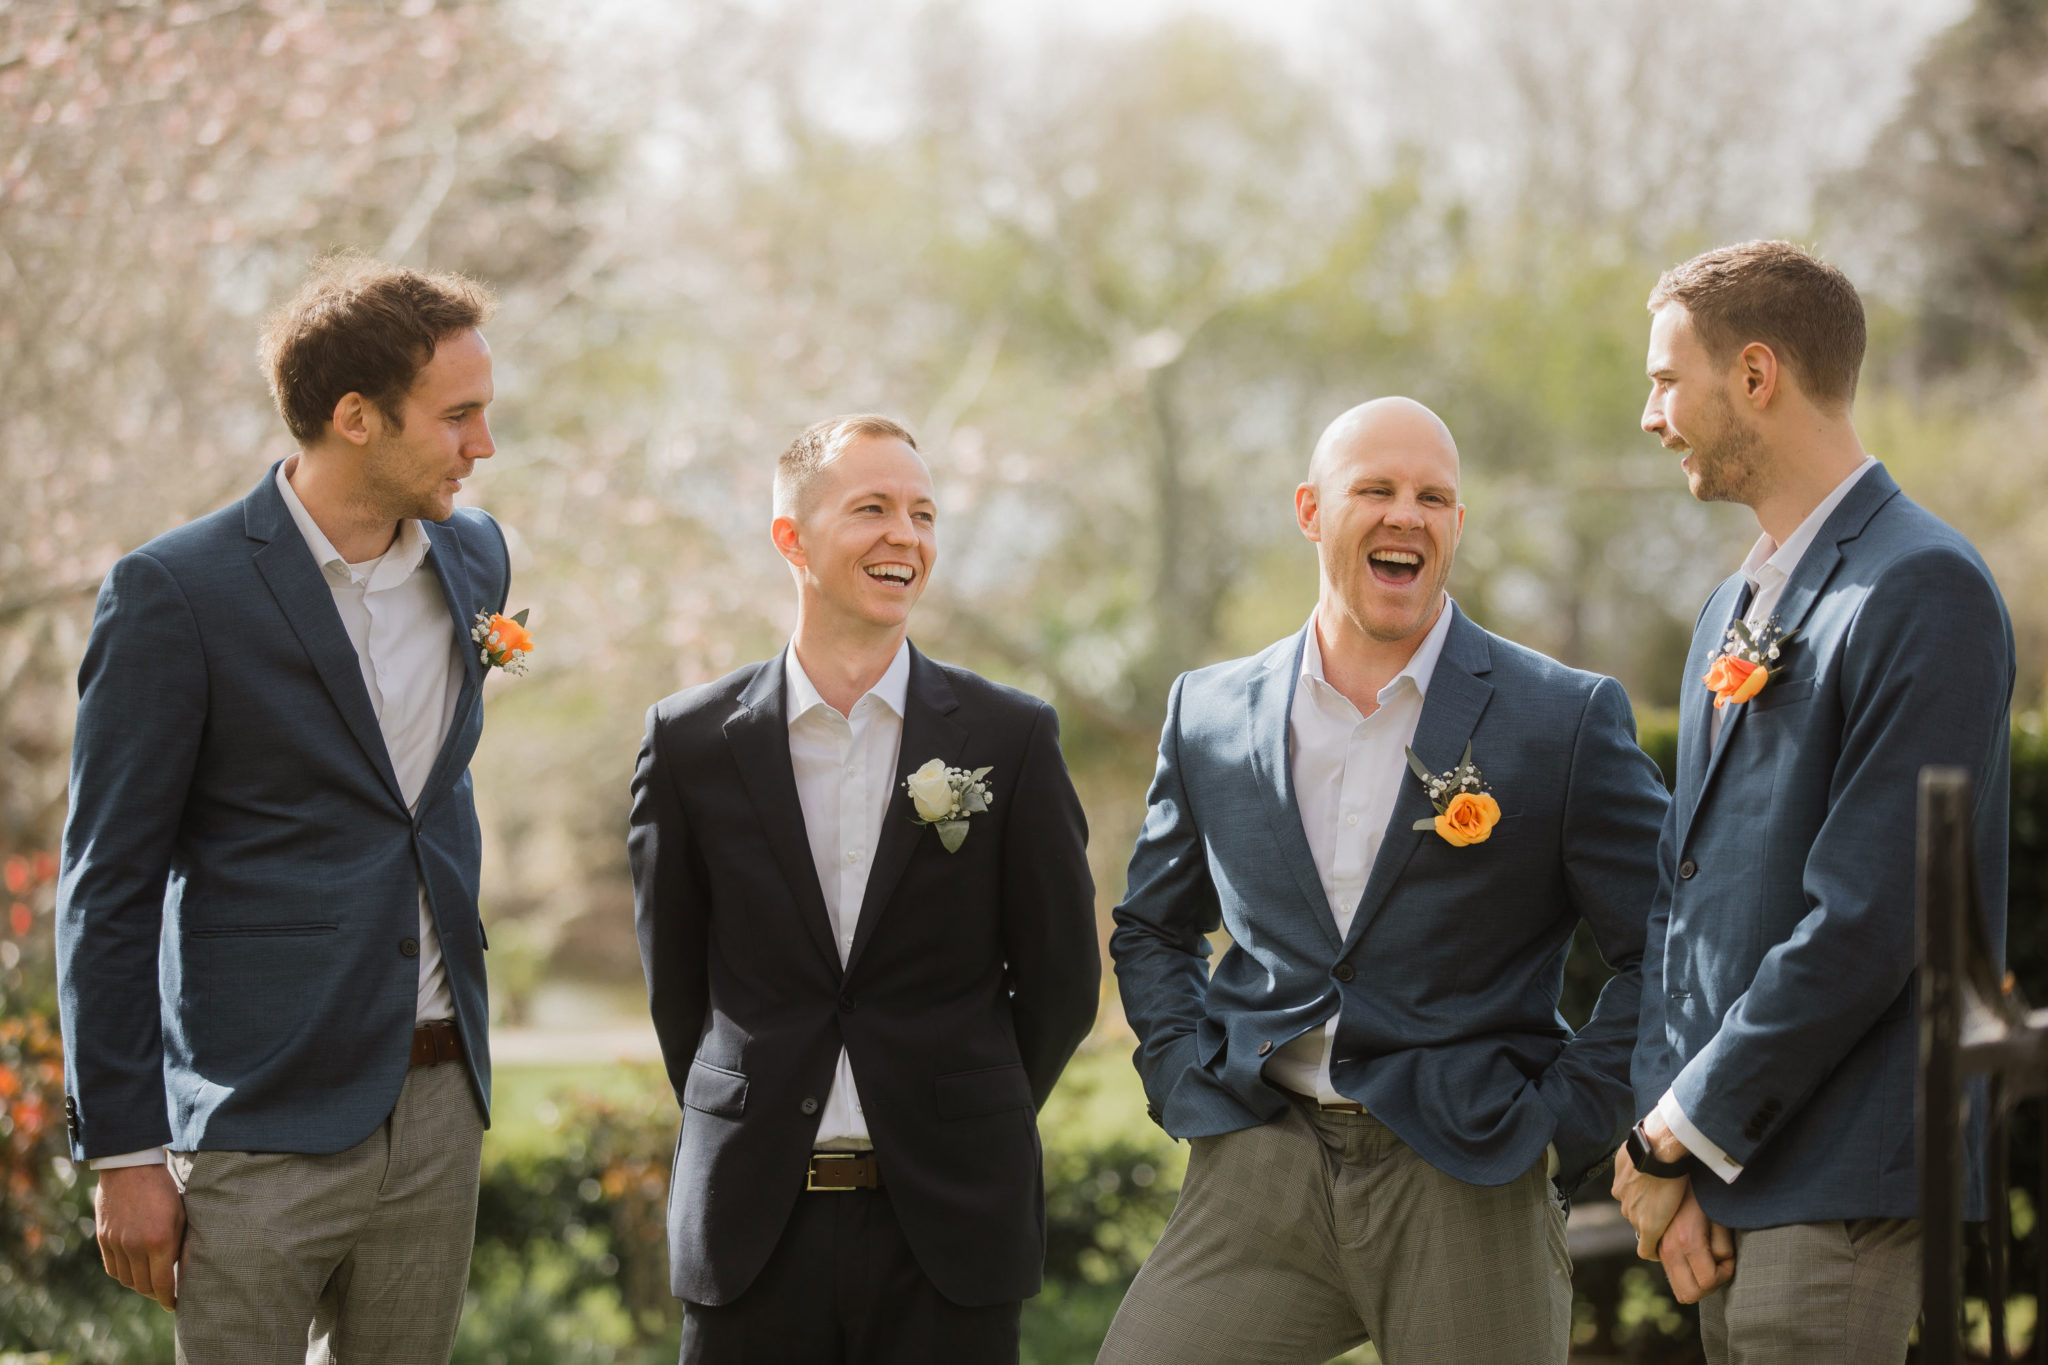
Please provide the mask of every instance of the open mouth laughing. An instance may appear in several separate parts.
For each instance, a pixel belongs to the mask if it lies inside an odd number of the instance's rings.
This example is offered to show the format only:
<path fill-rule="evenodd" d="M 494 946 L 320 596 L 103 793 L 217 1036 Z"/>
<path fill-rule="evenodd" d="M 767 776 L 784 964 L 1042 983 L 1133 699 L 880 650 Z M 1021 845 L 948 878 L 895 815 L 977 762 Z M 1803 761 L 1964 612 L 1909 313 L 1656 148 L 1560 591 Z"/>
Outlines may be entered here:
<path fill-rule="evenodd" d="M 1395 549 L 1378 549 L 1370 552 L 1367 558 L 1370 570 L 1377 581 L 1388 586 L 1404 587 L 1414 582 L 1420 575 L 1424 561 L 1421 552 Z"/>

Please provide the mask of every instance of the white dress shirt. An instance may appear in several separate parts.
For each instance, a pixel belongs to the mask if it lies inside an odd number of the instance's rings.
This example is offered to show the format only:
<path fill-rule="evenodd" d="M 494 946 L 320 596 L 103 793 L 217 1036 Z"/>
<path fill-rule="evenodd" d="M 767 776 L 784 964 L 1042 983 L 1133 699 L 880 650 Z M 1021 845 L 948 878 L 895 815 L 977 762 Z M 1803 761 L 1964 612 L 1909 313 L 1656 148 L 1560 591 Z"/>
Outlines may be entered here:
<path fill-rule="evenodd" d="M 301 503 L 288 478 L 298 459 L 292 456 L 277 471 L 276 486 L 330 589 L 332 600 L 350 640 L 402 794 L 409 807 L 416 805 L 451 724 L 465 668 L 456 651 L 468 644 L 458 637 L 436 574 L 422 569 L 431 544 L 419 520 L 402 520 L 396 539 L 380 558 L 356 565 L 345 562 Z M 454 1009 L 441 949 L 422 881 L 417 892 L 418 944 L 416 1023 L 453 1018 Z M 161 1147 L 91 1161 L 92 1169 L 149 1164 L 163 1159 Z"/>
<path fill-rule="evenodd" d="M 791 763 L 816 874 L 843 968 L 853 943 L 874 854 L 895 789 L 910 661 L 906 640 L 879 681 L 844 716 L 823 699 L 801 665 L 793 641 L 785 653 L 785 698 Z M 821 1150 L 859 1150 L 872 1146 L 849 1057 L 842 1046 L 831 1090 L 821 1111 L 814 1147 Z"/>
<path fill-rule="evenodd" d="M 1751 591 L 1751 601 L 1743 619 L 1753 632 L 1761 629 L 1775 613 L 1787 584 L 1824 524 L 1863 476 L 1879 462 L 1869 455 L 1820 502 L 1781 546 L 1765 531 L 1754 544 L 1740 569 Z M 1679 1105 L 1674 1090 L 1667 1090 L 1654 1111 L 1685 1147 L 1725 1182 L 1733 1182 L 1744 1170 L 1690 1121 Z M 1719 743 L 1725 708 L 1714 707 L 1710 716 L 1710 749 Z"/>
<path fill-rule="evenodd" d="M 1340 938 L 1346 936 L 1372 870 L 1403 782 L 1413 780 L 1405 756 L 1419 723 L 1429 683 L 1447 638 L 1453 610 L 1447 598 L 1439 617 L 1405 667 L 1377 693 L 1378 710 L 1366 717 L 1325 679 L 1317 627 L 1311 616 L 1290 712 L 1289 731 L 1291 774 L 1303 829 Z M 1331 1083 L 1330 1052 L 1339 1016 L 1335 1012 L 1328 1021 L 1277 1050 L 1262 1069 L 1269 1081 L 1329 1104 L 1344 1100 Z"/>

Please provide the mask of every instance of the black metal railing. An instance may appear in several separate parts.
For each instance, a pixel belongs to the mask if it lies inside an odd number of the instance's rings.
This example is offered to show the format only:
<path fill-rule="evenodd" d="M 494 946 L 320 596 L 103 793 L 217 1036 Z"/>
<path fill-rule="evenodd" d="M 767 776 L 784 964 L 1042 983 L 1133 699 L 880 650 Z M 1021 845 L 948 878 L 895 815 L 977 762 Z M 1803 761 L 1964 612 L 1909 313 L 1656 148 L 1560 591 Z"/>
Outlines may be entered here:
<path fill-rule="evenodd" d="M 1923 1231 L 1924 1292 L 1919 1361 L 1924 1365 L 1955 1365 L 1964 1359 L 1964 1145 L 1969 1139 L 1970 1100 L 1982 1104 L 1987 1209 L 1985 1286 L 1990 1361 L 2003 1365 L 2011 1360 L 2004 1313 L 2010 1289 L 2010 1140 L 2012 1111 L 2024 1100 L 2048 1097 L 2048 1009 L 2031 1010 L 1990 952 L 1978 896 L 1969 776 L 1959 768 L 1927 767 L 1920 774 L 1918 828 L 1920 1044 L 1917 1130 Z M 2048 1213 L 2037 1192 L 2032 1230 L 2038 1273 L 2033 1358 L 2044 1359 L 2042 1321 L 2048 1300 Z M 2043 1170 L 2048 1172 L 2048 1122 L 2042 1123 Z"/>

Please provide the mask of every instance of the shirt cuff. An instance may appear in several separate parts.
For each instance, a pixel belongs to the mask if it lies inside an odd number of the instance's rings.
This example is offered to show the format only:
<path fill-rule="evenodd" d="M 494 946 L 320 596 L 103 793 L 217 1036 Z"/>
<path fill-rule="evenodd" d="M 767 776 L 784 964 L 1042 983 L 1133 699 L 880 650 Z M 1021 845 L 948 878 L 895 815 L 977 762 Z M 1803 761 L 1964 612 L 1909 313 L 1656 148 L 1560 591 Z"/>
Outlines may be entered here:
<path fill-rule="evenodd" d="M 1725 1183 L 1733 1183 L 1743 1171 L 1743 1166 L 1729 1158 L 1721 1148 L 1701 1132 L 1684 1113 L 1673 1090 L 1667 1090 L 1654 1111 L 1679 1141 L 1715 1175 Z"/>
<path fill-rule="evenodd" d="M 90 1159 L 86 1164 L 91 1170 L 103 1170 L 166 1163 L 166 1149 L 160 1146 L 125 1154 Z"/>

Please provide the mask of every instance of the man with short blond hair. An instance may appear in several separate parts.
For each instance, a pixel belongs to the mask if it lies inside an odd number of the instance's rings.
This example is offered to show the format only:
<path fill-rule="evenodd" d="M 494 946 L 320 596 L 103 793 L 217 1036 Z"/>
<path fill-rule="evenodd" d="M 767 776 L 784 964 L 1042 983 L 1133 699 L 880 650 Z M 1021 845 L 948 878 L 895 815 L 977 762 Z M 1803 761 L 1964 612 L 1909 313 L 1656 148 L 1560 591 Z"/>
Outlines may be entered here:
<path fill-rule="evenodd" d="M 817 423 L 799 435 L 778 462 L 770 536 L 796 581 L 797 627 L 785 651 L 654 705 L 634 778 L 628 842 L 651 1012 L 683 1116 L 668 1208 L 673 1293 L 686 1302 L 681 1361 L 846 1365 L 1017 1360 L 1021 1301 L 1039 1288 L 1046 1236 L 1036 1113 L 1096 1015 L 1100 972 L 1083 815 L 1060 753 L 1051 706 L 924 655 L 907 640 L 908 619 L 937 561 L 937 510 L 929 472 L 903 426 L 864 414 Z"/>
<path fill-rule="evenodd" d="M 1755 513 L 1762 535 L 1701 611 L 1685 667 L 1674 802 L 1661 837 L 1659 887 L 1650 913 L 1640 1037 L 1632 1066 L 1639 1122 L 1618 1162 L 1614 1188 L 1648 1258 L 1661 1258 L 1681 1299 L 1699 1300 L 1703 1342 L 1713 1364 L 1866 1365 L 1902 1360 L 1921 1299 L 1915 1144 L 1915 839 L 1918 773 L 1927 765 L 1959 765 L 1973 780 L 1977 872 L 1989 941 L 2001 955 L 2006 917 L 2010 704 L 2016 667 L 2010 622 L 1990 571 L 1962 537 L 1912 502 L 1861 444 L 1850 415 L 1866 328 L 1859 296 L 1842 272 L 1788 242 L 1751 242 L 1713 250 L 1668 270 L 1652 292 L 1645 429 L 1676 454 L 1696 499 L 1741 502 Z M 1970 1200 L 1982 1208 L 1981 1141 L 1967 1142 Z"/>
<path fill-rule="evenodd" d="M 1319 557 L 1320 594 L 1305 628 L 1257 655 L 1188 673 L 1173 685 L 1151 794 L 1110 945 L 1151 1116 L 1192 1150 L 1174 1217 L 1122 1304 L 1099 1358 L 1106 1365 L 1318 1365 L 1370 1338 L 1386 1365 L 1562 1365 L 1568 1355 L 1572 1304 L 1564 1199 L 1613 1148 L 1627 1122 L 1627 1059 L 1635 1028 L 1643 908 L 1655 886 L 1655 842 L 1666 799 L 1618 682 L 1570 669 L 1475 626 L 1445 590 L 1464 523 L 1457 447 L 1441 420 L 1413 400 L 1386 397 L 1345 412 L 1326 429 L 1294 500 L 1299 526 Z M 1557 1014 L 1565 954 L 1582 919 L 1616 973 L 1576 1037 Z M 1232 945 L 1209 972 L 1210 936 L 1221 926 Z"/>
<path fill-rule="evenodd" d="M 325 260 L 265 330 L 264 359 L 278 407 L 300 450 L 268 469 L 247 497 L 124 555 L 103 584 L 83 665 L 58 910 L 58 962 L 72 1156 L 95 1169 L 98 1240 L 109 1273 L 176 1312 L 177 1359 L 197 1365 L 272 1365 L 331 1359 L 438 1365 L 449 1357 L 465 1286 L 490 1081 L 476 820 L 467 767 L 481 732 L 483 663 L 469 633 L 478 614 L 502 611 L 510 577 L 504 537 L 488 514 L 454 505 L 462 480 L 495 451 L 484 414 L 493 397 L 490 352 L 480 332 L 492 300 L 476 283 L 344 255 Z"/>

